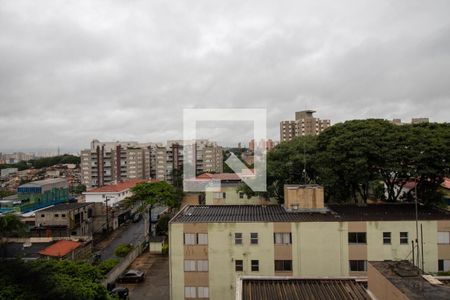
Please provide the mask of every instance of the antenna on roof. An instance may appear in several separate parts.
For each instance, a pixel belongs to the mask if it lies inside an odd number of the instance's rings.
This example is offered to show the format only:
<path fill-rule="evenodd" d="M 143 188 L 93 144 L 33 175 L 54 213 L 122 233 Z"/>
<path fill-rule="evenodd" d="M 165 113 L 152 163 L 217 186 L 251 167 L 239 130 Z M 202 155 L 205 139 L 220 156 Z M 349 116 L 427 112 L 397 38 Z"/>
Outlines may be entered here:
<path fill-rule="evenodd" d="M 303 172 L 304 184 L 307 184 L 306 179 L 307 174 L 306 173 L 306 148 L 305 139 L 303 136 Z"/>

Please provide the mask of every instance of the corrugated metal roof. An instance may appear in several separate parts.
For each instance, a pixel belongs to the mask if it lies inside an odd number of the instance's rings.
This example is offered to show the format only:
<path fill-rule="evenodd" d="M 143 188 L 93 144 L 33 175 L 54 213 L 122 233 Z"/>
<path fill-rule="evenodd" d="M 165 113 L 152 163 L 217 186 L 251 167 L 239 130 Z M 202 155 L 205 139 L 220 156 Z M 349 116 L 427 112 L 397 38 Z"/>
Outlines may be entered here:
<path fill-rule="evenodd" d="M 44 209 L 39 212 L 43 212 L 60 211 L 66 211 L 80 208 L 86 206 L 93 204 L 91 202 L 87 202 L 79 203 L 73 202 L 75 203 L 63 203 L 52 206 Z"/>
<path fill-rule="evenodd" d="M 371 204 L 363 206 L 355 205 L 328 205 L 328 212 L 312 212 L 298 211 L 288 212 L 282 206 L 276 205 L 233 205 L 187 206 L 174 217 L 171 221 L 173 223 L 194 223 L 198 222 L 209 223 L 248 222 L 328 222 L 333 221 L 337 222 L 342 221 L 392 221 L 415 220 L 415 211 L 414 204 Z M 419 206 L 419 220 L 450 220 L 450 213 L 434 208 Z"/>
<path fill-rule="evenodd" d="M 301 300 L 305 299 L 326 300 L 356 300 L 369 299 L 365 286 L 368 283 L 357 281 L 354 279 L 303 279 L 294 278 L 270 279 L 261 279 L 242 279 L 242 300 L 276 300 L 281 299 L 285 300 L 292 299 Z"/>
<path fill-rule="evenodd" d="M 60 183 L 67 183 L 66 179 L 62 178 L 50 178 L 48 179 L 40 180 L 27 183 L 19 186 L 19 188 L 32 187 L 41 187 L 47 185 L 55 184 Z"/>

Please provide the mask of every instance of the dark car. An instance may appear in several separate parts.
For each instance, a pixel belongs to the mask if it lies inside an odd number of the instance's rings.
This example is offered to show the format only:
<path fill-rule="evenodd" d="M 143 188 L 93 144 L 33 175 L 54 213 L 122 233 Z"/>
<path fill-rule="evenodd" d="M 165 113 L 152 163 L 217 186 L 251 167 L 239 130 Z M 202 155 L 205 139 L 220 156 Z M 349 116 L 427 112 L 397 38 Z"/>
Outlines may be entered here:
<path fill-rule="evenodd" d="M 144 280 L 145 276 L 144 272 L 136 270 L 128 270 L 128 271 L 121 275 L 118 279 L 119 282 L 126 283 L 141 282 Z"/>
<path fill-rule="evenodd" d="M 122 287 L 119 287 L 112 289 L 110 292 L 111 295 L 115 295 L 120 299 L 121 299 L 125 300 L 129 298 L 129 292 L 128 288 Z"/>

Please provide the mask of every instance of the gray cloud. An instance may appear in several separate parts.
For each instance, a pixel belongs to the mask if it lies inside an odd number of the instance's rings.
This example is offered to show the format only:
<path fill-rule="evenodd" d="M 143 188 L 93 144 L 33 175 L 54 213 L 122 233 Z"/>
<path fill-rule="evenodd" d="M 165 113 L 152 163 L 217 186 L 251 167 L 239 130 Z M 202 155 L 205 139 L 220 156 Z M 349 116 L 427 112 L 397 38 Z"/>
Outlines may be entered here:
<path fill-rule="evenodd" d="M 92 138 L 122 140 L 161 141 L 182 137 L 182 108 L 202 108 L 233 107 L 267 108 L 269 136 L 277 140 L 280 120 L 293 118 L 294 111 L 307 108 L 318 109 L 318 116 L 337 122 L 349 119 L 373 117 L 409 119 L 420 116 L 429 117 L 434 121 L 447 121 L 450 108 L 450 20 L 447 15 L 450 3 L 446 0 L 427 2 L 412 0 L 386 1 L 221 1 L 110 1 L 0 1 L 0 150 L 17 149 L 56 148 L 59 144 L 63 149 L 74 150 L 87 147 Z M 230 143 L 248 140 L 248 131 L 223 130 L 223 141 Z M 204 130 L 216 135 L 221 133 L 217 130 Z"/>

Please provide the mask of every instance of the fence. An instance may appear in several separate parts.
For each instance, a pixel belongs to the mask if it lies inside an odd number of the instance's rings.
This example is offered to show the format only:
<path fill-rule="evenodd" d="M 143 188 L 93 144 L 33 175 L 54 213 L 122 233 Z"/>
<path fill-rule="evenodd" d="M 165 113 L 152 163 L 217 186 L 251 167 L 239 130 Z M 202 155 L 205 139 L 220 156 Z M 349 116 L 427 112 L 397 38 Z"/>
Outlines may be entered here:
<path fill-rule="evenodd" d="M 134 249 L 125 257 L 112 269 L 107 273 L 106 278 L 102 281 L 102 285 L 106 286 L 115 282 L 117 279 L 129 266 L 138 256 L 144 252 L 147 247 L 146 243 L 145 242 L 145 238 L 137 243 Z"/>

